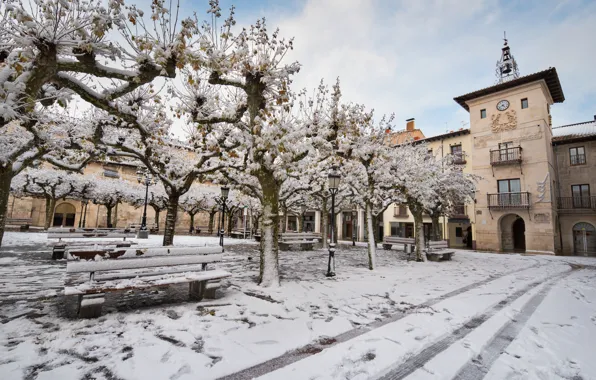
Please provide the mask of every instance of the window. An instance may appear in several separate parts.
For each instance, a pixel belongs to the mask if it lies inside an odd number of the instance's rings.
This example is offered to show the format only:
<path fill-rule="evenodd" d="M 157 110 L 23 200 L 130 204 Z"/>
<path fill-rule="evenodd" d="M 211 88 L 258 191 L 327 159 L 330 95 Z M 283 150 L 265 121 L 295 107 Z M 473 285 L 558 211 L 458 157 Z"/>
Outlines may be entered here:
<path fill-rule="evenodd" d="M 461 156 L 462 152 L 462 146 L 460 145 L 453 145 L 449 148 L 451 149 L 451 154 L 455 156 Z"/>
<path fill-rule="evenodd" d="M 590 190 L 588 184 L 583 184 L 579 185 L 572 185 L 572 189 L 573 205 L 574 208 L 590 208 Z"/>
<path fill-rule="evenodd" d="M 487 118 L 486 117 L 486 109 L 481 109 L 480 111 L 480 115 L 481 119 Z"/>
<path fill-rule="evenodd" d="M 394 208 L 394 216 L 399 216 L 403 217 L 404 216 L 408 216 L 407 206 L 405 205 L 396 205 Z"/>
<path fill-rule="evenodd" d="M 119 178 L 119 175 L 117 169 L 104 167 L 104 173 L 103 173 L 105 177 L 118 178 Z"/>
<path fill-rule="evenodd" d="M 528 107 L 528 100 L 529 99 L 525 98 L 521 100 L 521 108 L 523 109 L 527 109 Z"/>
<path fill-rule="evenodd" d="M 456 227 L 455 232 L 456 237 L 463 237 L 463 231 L 462 227 Z"/>
<path fill-rule="evenodd" d="M 514 154 L 515 156 L 515 151 L 509 148 L 513 148 L 513 142 L 502 142 L 504 143 L 499 143 L 498 147 L 500 152 L 500 161 L 506 161 L 513 160 L 515 159 Z"/>
<path fill-rule="evenodd" d="M 581 165 L 586 164 L 586 159 L 584 147 L 575 147 L 569 149 L 570 153 L 570 161 L 571 165 Z"/>
<path fill-rule="evenodd" d="M 521 205 L 522 203 L 521 184 L 520 179 L 508 179 L 504 180 L 498 180 L 499 206 L 506 206 Z"/>

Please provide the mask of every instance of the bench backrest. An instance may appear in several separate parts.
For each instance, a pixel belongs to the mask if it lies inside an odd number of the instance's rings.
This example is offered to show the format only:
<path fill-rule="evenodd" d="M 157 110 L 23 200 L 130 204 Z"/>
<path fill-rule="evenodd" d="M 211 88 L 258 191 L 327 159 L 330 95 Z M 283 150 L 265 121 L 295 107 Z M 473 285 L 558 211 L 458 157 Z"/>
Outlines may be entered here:
<path fill-rule="evenodd" d="M 429 241 L 428 244 L 429 248 L 448 248 L 448 242 L 445 240 L 441 240 L 439 241 Z"/>
<path fill-rule="evenodd" d="M 320 239 L 322 235 L 315 233 L 305 233 L 287 232 L 281 234 L 281 239 L 284 240 L 309 240 Z"/>
<path fill-rule="evenodd" d="M 413 238 L 407 238 L 395 236 L 386 236 L 384 237 L 384 241 L 385 243 L 408 244 L 415 244 L 415 239 Z"/>
<path fill-rule="evenodd" d="M 158 267 L 183 265 L 204 264 L 218 262 L 222 260 L 223 254 L 190 255 L 158 256 L 152 257 L 108 259 L 99 261 L 72 261 L 67 264 L 67 273 L 75 273 L 94 272 L 128 269 L 138 269 Z"/>
<path fill-rule="evenodd" d="M 7 218 L 6 221 L 7 225 L 9 223 L 30 223 L 32 219 L 30 218 Z"/>

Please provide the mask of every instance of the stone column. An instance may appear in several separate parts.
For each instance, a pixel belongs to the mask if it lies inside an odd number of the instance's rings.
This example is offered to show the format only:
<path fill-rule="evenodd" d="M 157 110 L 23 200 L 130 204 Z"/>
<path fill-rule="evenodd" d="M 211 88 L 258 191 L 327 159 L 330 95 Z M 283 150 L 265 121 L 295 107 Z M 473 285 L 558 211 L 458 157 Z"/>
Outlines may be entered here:
<path fill-rule="evenodd" d="M 315 221 L 314 232 L 319 233 L 321 233 L 321 215 L 320 211 L 315 211 Z"/>

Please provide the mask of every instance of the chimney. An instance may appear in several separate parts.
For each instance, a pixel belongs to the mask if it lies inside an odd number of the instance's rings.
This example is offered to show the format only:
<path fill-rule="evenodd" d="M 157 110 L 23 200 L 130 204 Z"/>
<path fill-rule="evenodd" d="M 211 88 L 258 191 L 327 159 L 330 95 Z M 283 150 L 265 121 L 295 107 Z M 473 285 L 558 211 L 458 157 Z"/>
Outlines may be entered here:
<path fill-rule="evenodd" d="M 411 118 L 406 120 L 406 131 L 410 132 L 414 130 L 415 128 L 415 119 L 413 118 Z"/>

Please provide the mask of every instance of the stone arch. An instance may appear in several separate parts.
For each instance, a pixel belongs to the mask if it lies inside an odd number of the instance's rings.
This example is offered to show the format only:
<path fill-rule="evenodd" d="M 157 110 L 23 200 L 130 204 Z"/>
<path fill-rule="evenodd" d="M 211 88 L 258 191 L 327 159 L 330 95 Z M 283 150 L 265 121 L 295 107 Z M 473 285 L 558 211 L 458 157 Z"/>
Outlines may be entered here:
<path fill-rule="evenodd" d="M 526 246 L 525 231 L 525 220 L 520 215 L 514 214 L 507 214 L 500 218 L 499 224 L 501 247 L 501 251 L 525 251 Z"/>
<path fill-rule="evenodd" d="M 596 227 L 590 223 L 586 222 L 579 222 L 574 225 L 572 229 L 573 239 L 574 255 L 585 256 L 596 256 Z"/>
<path fill-rule="evenodd" d="M 64 202 L 57 205 L 55 209 L 54 214 L 52 226 L 57 227 L 74 227 L 75 224 L 76 210 L 75 206 L 68 202 Z"/>

